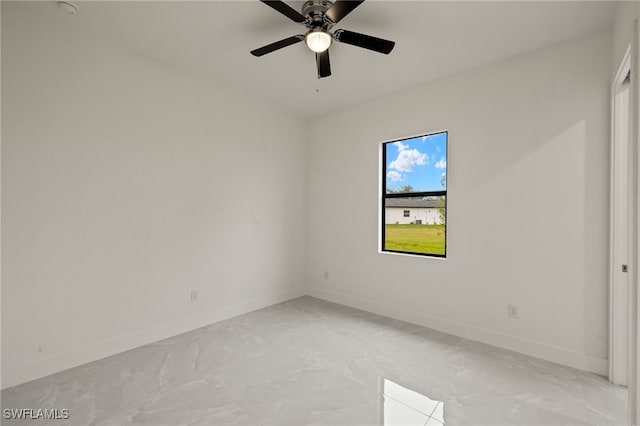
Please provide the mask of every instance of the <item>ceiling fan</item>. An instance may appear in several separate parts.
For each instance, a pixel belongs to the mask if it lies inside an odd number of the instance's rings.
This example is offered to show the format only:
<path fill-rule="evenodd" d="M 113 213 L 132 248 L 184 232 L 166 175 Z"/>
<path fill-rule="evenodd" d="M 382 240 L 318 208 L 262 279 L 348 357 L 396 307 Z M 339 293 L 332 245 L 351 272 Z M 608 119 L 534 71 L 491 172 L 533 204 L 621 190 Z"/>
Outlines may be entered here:
<path fill-rule="evenodd" d="M 292 36 L 251 51 L 253 55 L 258 57 L 297 43 L 304 40 L 309 48 L 315 52 L 318 78 L 329 77 L 331 73 L 329 54 L 328 50 L 333 40 L 367 49 L 384 54 L 389 54 L 395 46 L 395 42 L 363 34 L 342 29 L 332 31 L 333 26 L 346 16 L 365 0 L 338 0 L 334 2 L 327 0 L 309 0 L 304 3 L 300 13 L 282 1 L 278 0 L 259 0 L 284 15 L 293 21 L 306 27 L 307 33 Z"/>

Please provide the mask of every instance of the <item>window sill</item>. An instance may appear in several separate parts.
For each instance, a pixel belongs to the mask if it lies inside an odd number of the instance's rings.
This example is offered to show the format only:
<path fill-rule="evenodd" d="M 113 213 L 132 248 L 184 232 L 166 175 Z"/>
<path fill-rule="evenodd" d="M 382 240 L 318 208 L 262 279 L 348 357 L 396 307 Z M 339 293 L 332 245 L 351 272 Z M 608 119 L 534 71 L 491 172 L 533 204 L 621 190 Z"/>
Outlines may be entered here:
<path fill-rule="evenodd" d="M 382 250 L 378 250 L 378 254 L 387 254 L 401 256 L 417 258 L 426 258 L 438 260 L 447 260 L 446 255 L 442 255 L 424 254 L 409 253 L 394 251 Z"/>

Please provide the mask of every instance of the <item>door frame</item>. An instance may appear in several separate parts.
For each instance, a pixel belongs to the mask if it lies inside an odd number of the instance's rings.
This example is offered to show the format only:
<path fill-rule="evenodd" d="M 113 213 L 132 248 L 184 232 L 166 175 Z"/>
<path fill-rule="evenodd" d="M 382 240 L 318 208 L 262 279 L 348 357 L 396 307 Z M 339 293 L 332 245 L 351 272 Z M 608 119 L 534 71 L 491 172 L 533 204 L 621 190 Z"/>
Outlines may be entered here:
<path fill-rule="evenodd" d="M 640 253 L 638 249 L 638 241 L 640 237 L 640 198 L 637 193 L 640 186 L 640 174 L 637 169 L 640 162 L 640 124 L 640 36 L 638 18 L 633 22 L 627 41 L 627 52 L 612 82 L 611 141 L 610 245 L 609 274 L 609 332 L 609 376 L 611 380 L 616 373 L 617 365 L 623 359 L 617 351 L 623 350 L 621 345 L 616 346 L 616 339 L 619 341 L 623 334 L 627 335 L 628 425 L 640 425 L 640 408 L 638 386 L 640 382 L 640 352 L 638 348 L 640 328 L 638 310 L 640 303 L 640 293 L 638 289 L 638 280 L 640 276 L 637 271 L 640 261 Z M 618 188 L 614 188 L 615 166 L 614 148 L 616 133 L 616 97 L 620 83 L 625 76 L 625 71 L 629 69 L 628 140 L 628 187 L 626 192 L 628 197 L 628 266 L 627 289 L 628 301 L 626 305 L 628 320 L 628 329 L 626 333 L 613 327 L 617 306 L 625 306 L 618 294 L 612 294 L 613 274 L 622 266 L 613 255 L 614 239 L 614 202 Z"/>
<path fill-rule="evenodd" d="M 632 178 L 633 174 L 630 133 L 630 113 L 631 93 L 630 82 L 627 78 L 631 69 L 631 47 L 629 45 L 612 83 L 610 167 L 610 186 L 609 299 L 609 380 L 616 384 L 626 386 L 629 380 L 628 370 L 630 355 L 632 299 L 630 294 L 631 280 L 630 274 L 621 270 L 624 265 L 629 265 L 632 252 L 630 233 L 632 225 L 630 221 L 633 211 Z"/>
<path fill-rule="evenodd" d="M 637 268 L 640 263 L 640 254 L 638 250 L 638 242 L 640 235 L 639 210 L 640 212 L 640 198 L 637 191 L 640 186 L 638 168 L 640 161 L 640 151 L 638 147 L 640 140 L 640 82 L 639 78 L 640 58 L 640 35 L 637 18 L 632 24 L 630 47 L 631 51 L 630 95 L 631 99 L 629 112 L 630 130 L 629 138 L 632 151 L 630 152 L 633 188 L 630 189 L 631 196 L 630 203 L 633 207 L 630 224 L 630 230 L 632 254 L 629 267 L 631 287 L 631 324 L 629 348 L 629 383 L 628 387 L 629 423 L 633 425 L 640 425 L 640 404 L 638 404 L 638 388 L 640 368 L 640 361 L 638 347 L 640 326 L 638 324 L 638 311 L 640 292 L 638 292 L 638 276 Z"/>

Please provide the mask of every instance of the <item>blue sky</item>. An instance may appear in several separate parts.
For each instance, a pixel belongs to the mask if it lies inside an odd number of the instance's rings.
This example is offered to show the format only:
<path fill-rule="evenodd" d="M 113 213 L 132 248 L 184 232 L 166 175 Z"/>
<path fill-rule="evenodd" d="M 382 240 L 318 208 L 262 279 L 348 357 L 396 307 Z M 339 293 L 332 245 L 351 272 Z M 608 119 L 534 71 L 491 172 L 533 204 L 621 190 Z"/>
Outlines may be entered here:
<path fill-rule="evenodd" d="M 437 191 L 447 189 L 441 185 L 441 177 L 446 174 L 447 158 L 447 133 L 438 133 L 385 144 L 386 154 L 386 182 L 387 188 L 399 188 L 405 185 L 411 185 L 415 191 Z"/>

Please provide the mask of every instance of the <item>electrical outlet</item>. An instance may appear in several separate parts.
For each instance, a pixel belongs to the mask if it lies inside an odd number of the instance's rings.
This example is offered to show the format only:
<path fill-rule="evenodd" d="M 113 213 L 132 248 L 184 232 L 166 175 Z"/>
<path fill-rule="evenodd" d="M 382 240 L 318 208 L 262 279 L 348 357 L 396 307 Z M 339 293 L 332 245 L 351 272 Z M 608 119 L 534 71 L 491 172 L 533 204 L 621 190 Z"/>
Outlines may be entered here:
<path fill-rule="evenodd" d="M 199 290 L 197 289 L 192 289 L 190 293 L 190 301 L 193 302 L 198 301 L 199 299 Z"/>
<path fill-rule="evenodd" d="M 519 318 L 519 310 L 518 306 L 509 304 L 508 307 L 508 318 L 512 318 L 515 319 Z"/>

